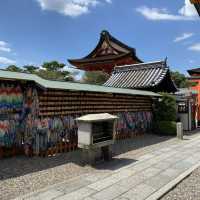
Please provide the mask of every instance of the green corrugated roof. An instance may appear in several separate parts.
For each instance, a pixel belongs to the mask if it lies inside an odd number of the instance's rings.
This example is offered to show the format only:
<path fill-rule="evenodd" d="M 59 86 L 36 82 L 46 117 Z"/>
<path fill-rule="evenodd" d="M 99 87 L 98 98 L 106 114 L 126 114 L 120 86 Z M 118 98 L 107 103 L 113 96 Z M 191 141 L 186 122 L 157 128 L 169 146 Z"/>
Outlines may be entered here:
<path fill-rule="evenodd" d="M 0 79 L 20 80 L 31 81 L 33 81 L 39 85 L 45 88 L 54 89 L 71 90 L 80 91 L 99 92 L 111 93 L 126 94 L 133 95 L 152 96 L 161 96 L 158 94 L 153 92 L 140 90 L 128 89 L 118 88 L 102 86 L 89 84 L 75 83 L 70 82 L 58 81 L 47 80 L 40 77 L 34 74 L 23 73 L 6 71 L 4 70 L 0 70 Z"/>

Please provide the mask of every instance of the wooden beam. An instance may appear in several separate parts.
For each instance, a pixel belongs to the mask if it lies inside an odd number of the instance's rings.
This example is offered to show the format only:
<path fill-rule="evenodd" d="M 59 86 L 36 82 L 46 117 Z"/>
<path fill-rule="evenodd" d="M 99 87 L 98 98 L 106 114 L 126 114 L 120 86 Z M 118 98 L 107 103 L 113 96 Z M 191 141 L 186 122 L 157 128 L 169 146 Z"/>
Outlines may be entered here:
<path fill-rule="evenodd" d="M 200 0 L 191 0 L 189 1 L 193 4 L 200 4 Z"/>

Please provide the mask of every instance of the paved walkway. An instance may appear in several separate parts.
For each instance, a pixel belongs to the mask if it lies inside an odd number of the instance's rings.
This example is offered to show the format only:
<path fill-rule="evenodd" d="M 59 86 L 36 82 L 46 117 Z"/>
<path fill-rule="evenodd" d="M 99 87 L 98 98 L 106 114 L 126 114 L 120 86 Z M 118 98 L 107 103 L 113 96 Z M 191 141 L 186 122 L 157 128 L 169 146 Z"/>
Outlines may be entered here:
<path fill-rule="evenodd" d="M 174 144 L 152 151 L 138 158 L 138 160 L 133 160 L 125 158 L 123 161 L 124 165 L 117 169 L 113 168 L 113 169 L 105 172 L 100 169 L 85 175 L 80 176 L 60 184 L 55 185 L 35 193 L 30 194 L 23 197 L 18 198 L 18 200 L 59 200 L 129 200 L 156 199 L 165 191 L 171 187 L 200 165 L 200 135 L 198 134 L 197 136 L 188 138 L 182 141 L 178 141 Z"/>

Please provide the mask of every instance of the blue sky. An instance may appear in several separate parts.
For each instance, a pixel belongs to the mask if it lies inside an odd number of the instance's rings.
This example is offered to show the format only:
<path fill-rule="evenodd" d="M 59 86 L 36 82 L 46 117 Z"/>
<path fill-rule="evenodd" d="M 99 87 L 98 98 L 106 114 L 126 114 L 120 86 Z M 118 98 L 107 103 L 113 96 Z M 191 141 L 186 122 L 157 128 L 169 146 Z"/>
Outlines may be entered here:
<path fill-rule="evenodd" d="M 115 0 L 7 0 L 5 1 L 0 1 L 0 67 L 3 68 L 10 64 L 15 64 L 19 66 L 30 64 L 40 65 L 45 61 L 57 60 L 66 63 L 68 58 L 80 58 L 87 55 L 94 48 L 98 41 L 100 32 L 104 29 L 108 30 L 115 37 L 132 47 L 136 48 L 138 57 L 146 62 L 163 59 L 167 56 L 170 67 L 174 70 L 178 70 L 184 73 L 190 68 L 200 66 L 200 19 L 193 7 L 188 0 Z"/>

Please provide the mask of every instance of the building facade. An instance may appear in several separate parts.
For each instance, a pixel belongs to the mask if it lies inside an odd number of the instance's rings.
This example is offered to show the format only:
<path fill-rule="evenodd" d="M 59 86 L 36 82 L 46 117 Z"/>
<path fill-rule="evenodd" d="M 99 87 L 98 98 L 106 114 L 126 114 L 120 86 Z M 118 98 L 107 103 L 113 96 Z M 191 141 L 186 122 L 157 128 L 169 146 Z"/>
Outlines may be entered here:
<path fill-rule="evenodd" d="M 200 125 L 200 68 L 194 68 L 196 69 L 192 69 L 188 70 L 188 72 L 190 76 L 189 78 L 188 76 L 188 80 L 194 84 L 195 85 L 190 88 L 194 90 L 197 91 L 197 105 L 198 109 L 197 107 L 198 111 L 196 112 L 198 112 L 197 116 L 198 120 L 198 125 Z"/>

